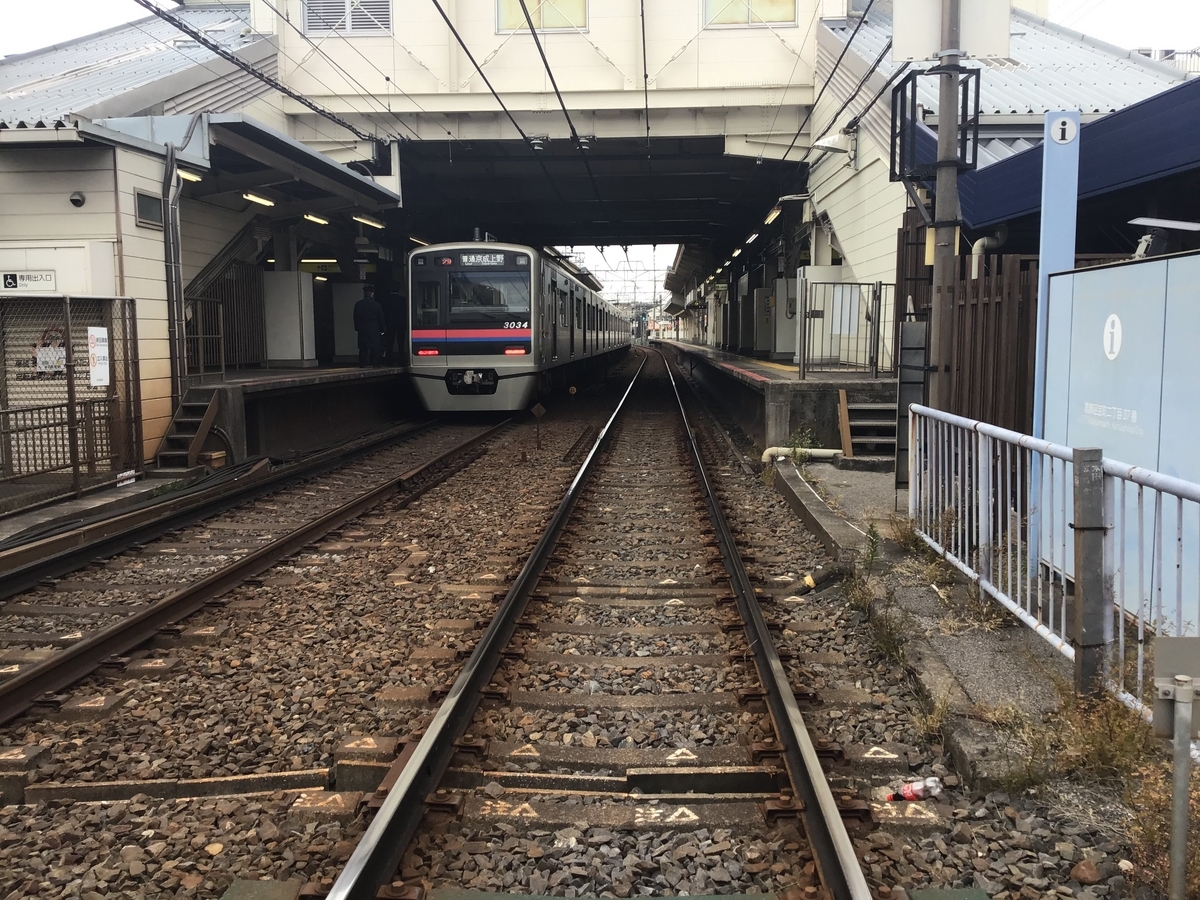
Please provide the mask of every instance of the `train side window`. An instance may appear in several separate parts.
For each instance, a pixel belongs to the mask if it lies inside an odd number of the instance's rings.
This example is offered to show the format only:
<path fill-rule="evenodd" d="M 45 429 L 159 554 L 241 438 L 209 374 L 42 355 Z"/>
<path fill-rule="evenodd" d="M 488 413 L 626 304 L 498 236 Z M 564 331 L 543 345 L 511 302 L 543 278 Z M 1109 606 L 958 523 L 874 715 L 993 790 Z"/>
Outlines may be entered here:
<path fill-rule="evenodd" d="M 420 280 L 416 282 L 413 300 L 413 327 L 435 327 L 441 325 L 442 284 L 440 280 Z"/>

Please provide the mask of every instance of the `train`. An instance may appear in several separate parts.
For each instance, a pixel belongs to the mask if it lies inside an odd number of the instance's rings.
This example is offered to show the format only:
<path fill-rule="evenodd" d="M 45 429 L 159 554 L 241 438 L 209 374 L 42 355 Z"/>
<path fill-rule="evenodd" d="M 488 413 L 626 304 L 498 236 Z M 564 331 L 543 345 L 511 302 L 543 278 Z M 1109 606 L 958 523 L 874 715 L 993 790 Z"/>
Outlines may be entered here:
<path fill-rule="evenodd" d="M 409 254 L 409 375 L 425 407 L 432 412 L 510 411 L 528 409 L 538 394 L 588 379 L 609 366 L 631 345 L 631 318 L 601 296 L 602 287 L 593 276 L 551 249 L 490 241 L 435 244 L 418 248 Z"/>

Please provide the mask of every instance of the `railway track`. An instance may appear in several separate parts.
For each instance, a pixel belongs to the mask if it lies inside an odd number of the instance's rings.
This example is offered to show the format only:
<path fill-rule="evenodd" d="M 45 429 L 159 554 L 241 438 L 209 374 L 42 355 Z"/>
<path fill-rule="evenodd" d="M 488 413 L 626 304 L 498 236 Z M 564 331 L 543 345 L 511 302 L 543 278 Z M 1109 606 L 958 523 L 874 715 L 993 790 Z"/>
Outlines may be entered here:
<path fill-rule="evenodd" d="M 803 896 L 867 899 L 870 894 L 821 766 L 734 539 L 713 491 L 681 400 L 662 358 L 650 355 L 582 465 L 548 526 L 433 716 L 401 741 L 379 788 L 367 802 L 375 815 L 327 896 L 340 900 L 400 895 L 415 888 L 466 888 L 493 892 L 550 893 L 564 885 L 580 893 L 707 893 L 793 889 Z M 360 795 L 345 793 L 321 800 L 333 806 L 358 805 Z M 386 742 L 366 736 L 361 746 L 374 750 Z"/>
<path fill-rule="evenodd" d="M 212 517 L 169 531 L 114 558 L 94 561 L 84 571 L 47 579 L 0 606 L 0 724 L 32 708 L 57 711 L 66 701 L 56 693 L 101 667 L 131 673 L 152 674 L 162 661 L 131 659 L 125 655 L 158 636 L 182 634 L 181 622 L 206 604 L 219 603 L 224 593 L 388 498 L 400 493 L 403 506 L 482 454 L 486 444 L 507 422 L 489 429 L 476 426 L 438 426 L 406 431 L 407 439 L 317 477 L 293 483 L 235 507 L 236 496 L 199 498 L 199 502 L 230 508 Z M 47 539 L 68 546 L 87 543 L 70 532 Z M 127 532 L 101 523 L 109 540 L 127 539 Z M 82 550 L 68 553 L 79 564 Z M 185 506 L 196 516 L 196 502 Z M 131 527 L 145 529 L 141 518 Z M 261 483 L 251 487 L 261 495 Z M 92 699 L 70 701 L 85 705 Z"/>

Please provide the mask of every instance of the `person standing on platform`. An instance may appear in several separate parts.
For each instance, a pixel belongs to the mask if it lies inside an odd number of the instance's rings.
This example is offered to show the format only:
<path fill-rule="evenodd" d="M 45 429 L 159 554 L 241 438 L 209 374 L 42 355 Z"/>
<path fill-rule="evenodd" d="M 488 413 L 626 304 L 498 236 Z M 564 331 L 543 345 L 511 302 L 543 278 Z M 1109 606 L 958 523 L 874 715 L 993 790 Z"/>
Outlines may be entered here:
<path fill-rule="evenodd" d="M 394 291 L 387 291 L 382 303 L 386 322 L 386 331 L 384 336 L 383 351 L 386 364 L 390 366 L 398 366 L 403 365 L 402 339 L 407 308 L 403 296 Z"/>
<path fill-rule="evenodd" d="M 374 286 L 366 283 L 363 287 L 363 297 L 355 305 L 353 311 L 354 326 L 357 333 L 359 353 L 359 368 L 381 365 L 380 357 L 384 332 L 387 326 L 383 309 L 374 296 Z"/>

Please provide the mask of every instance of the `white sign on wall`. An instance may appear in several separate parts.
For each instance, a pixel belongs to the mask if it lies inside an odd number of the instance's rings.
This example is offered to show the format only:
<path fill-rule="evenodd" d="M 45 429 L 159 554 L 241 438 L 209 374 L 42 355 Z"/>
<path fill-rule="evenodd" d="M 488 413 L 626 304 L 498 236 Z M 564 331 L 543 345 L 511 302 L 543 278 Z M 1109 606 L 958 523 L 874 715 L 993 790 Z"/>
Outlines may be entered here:
<path fill-rule="evenodd" d="M 0 289 L 7 291 L 23 291 L 52 292 L 56 291 L 56 274 L 54 270 L 0 272 Z"/>
<path fill-rule="evenodd" d="M 109 350 L 108 328 L 88 326 L 88 359 L 90 379 L 90 383 L 92 387 L 106 386 L 110 385 Z"/>

